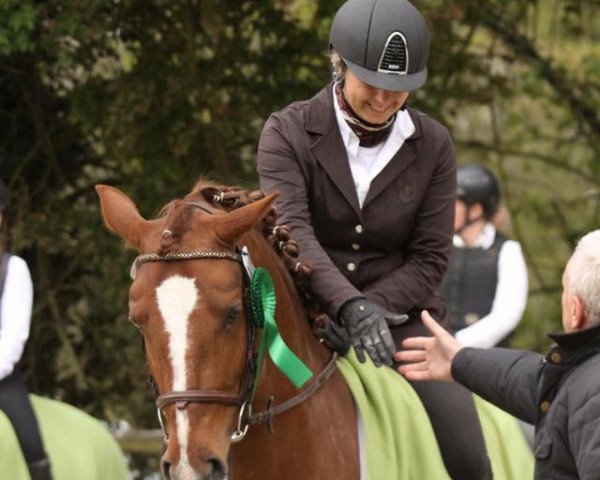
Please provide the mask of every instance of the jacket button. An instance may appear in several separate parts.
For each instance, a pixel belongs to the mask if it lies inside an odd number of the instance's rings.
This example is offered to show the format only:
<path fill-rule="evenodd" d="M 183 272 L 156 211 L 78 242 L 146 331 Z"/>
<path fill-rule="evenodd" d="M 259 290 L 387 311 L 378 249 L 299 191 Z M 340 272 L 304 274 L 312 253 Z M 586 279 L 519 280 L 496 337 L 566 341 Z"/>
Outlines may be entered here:
<path fill-rule="evenodd" d="M 560 363 L 562 359 L 560 354 L 556 351 L 551 354 L 550 358 L 553 363 L 558 364 Z"/>
<path fill-rule="evenodd" d="M 363 226 L 359 224 L 355 226 L 355 229 L 356 233 L 360 233 L 359 234 L 363 232 Z"/>
<path fill-rule="evenodd" d="M 353 243 L 352 245 L 352 249 L 356 251 L 360 250 L 360 245 L 356 243 Z"/>
<path fill-rule="evenodd" d="M 351 272 L 354 272 L 356 269 L 356 264 L 352 262 L 351 262 L 347 264 L 347 270 Z"/>
<path fill-rule="evenodd" d="M 540 409 L 543 413 L 547 413 L 551 405 L 548 401 L 543 401 L 540 405 Z"/>

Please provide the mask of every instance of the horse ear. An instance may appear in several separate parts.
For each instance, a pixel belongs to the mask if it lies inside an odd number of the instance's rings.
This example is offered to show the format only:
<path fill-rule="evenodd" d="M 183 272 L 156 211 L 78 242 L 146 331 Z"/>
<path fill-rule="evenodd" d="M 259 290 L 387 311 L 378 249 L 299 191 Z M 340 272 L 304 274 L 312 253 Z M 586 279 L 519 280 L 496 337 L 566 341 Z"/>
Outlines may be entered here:
<path fill-rule="evenodd" d="M 218 239 L 224 244 L 228 246 L 232 245 L 242 234 L 248 231 L 261 221 L 269 212 L 278 194 L 275 192 L 264 198 L 247 205 L 239 208 L 223 216 L 219 216 L 214 219 L 215 223 L 215 233 Z"/>
<path fill-rule="evenodd" d="M 152 223 L 146 220 L 142 217 L 133 201 L 124 193 L 118 189 L 110 186 L 98 184 L 95 188 L 100 200 L 102 217 L 107 228 L 123 239 L 126 243 L 139 251 L 142 249 L 141 242 Z"/>

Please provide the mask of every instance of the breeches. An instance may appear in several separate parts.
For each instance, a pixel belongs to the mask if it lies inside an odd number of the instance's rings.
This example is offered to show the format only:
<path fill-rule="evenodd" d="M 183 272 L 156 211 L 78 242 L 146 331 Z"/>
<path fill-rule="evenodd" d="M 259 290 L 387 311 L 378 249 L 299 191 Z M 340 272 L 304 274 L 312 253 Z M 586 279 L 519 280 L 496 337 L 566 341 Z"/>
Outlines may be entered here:
<path fill-rule="evenodd" d="M 410 382 L 422 402 L 429 416 L 447 471 L 453 480 L 486 480 L 492 478 L 491 464 L 487 454 L 482 430 L 471 393 L 466 388 L 455 382 L 441 382 L 426 381 L 422 382 Z M 412 320 L 399 327 L 391 328 L 396 344 L 400 349 L 401 341 L 412 336 L 431 336 L 420 320 Z"/>
<path fill-rule="evenodd" d="M 26 461 L 30 465 L 45 461 L 46 457 L 37 421 L 28 397 L 28 392 L 25 384 L 19 372 L 15 370 L 12 374 L 0 381 L 0 408 L 6 415 L 12 424 Z"/>

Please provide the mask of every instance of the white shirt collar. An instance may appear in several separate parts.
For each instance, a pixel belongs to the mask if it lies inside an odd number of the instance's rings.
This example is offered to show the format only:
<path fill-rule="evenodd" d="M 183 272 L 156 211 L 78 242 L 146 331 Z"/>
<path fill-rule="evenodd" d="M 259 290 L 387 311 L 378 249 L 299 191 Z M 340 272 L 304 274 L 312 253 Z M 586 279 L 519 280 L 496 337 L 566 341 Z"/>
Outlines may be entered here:
<path fill-rule="evenodd" d="M 492 245 L 494 241 L 496 234 L 496 229 L 492 223 L 486 223 L 481 233 L 472 248 L 480 248 L 484 250 L 489 249 Z M 460 236 L 456 234 L 453 237 L 453 243 L 455 247 L 463 248 L 466 247 L 464 240 Z"/>

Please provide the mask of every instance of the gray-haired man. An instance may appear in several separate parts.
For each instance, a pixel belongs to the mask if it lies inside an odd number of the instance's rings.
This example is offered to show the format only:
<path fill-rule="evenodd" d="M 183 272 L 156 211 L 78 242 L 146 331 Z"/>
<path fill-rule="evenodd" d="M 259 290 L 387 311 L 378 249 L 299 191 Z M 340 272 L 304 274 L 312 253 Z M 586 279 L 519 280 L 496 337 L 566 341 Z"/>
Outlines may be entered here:
<path fill-rule="evenodd" d="M 404 350 L 394 355 L 397 362 L 408 362 L 399 367 L 399 372 L 412 380 L 455 380 L 494 404 L 523 420 L 536 425 L 535 446 L 535 479 L 600 479 L 600 229 L 583 236 L 567 264 L 563 275 L 562 318 L 564 333 L 549 335 L 556 342 L 546 356 L 533 353 L 499 348 L 489 350 L 465 348 L 434 321 L 427 312 L 423 312 L 423 321 L 435 337 L 410 337 L 403 342 Z"/>

